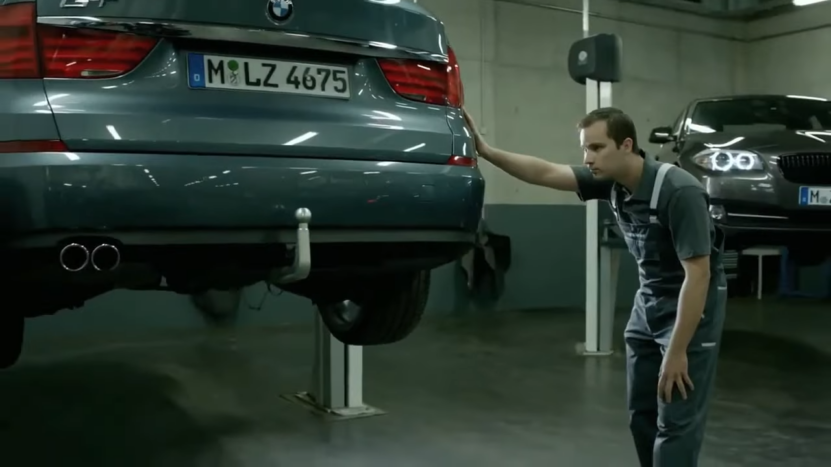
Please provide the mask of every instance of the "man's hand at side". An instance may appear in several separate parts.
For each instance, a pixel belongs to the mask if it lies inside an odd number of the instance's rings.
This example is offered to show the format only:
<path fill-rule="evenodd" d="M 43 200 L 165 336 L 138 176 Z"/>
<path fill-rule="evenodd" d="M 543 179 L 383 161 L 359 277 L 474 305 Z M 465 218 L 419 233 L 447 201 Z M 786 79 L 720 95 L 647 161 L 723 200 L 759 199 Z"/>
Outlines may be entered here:
<path fill-rule="evenodd" d="M 702 316 L 709 286 L 710 272 L 710 257 L 708 255 L 687 259 L 681 261 L 686 274 L 679 298 L 678 310 L 674 329 L 662 363 L 658 386 L 659 394 L 665 402 L 671 403 L 673 388 L 678 388 L 683 400 L 687 398 L 687 389 L 694 390 L 694 385 L 688 374 L 687 352 L 688 346 L 694 335 Z"/>
<path fill-rule="evenodd" d="M 662 364 L 658 387 L 659 394 L 665 402 L 670 403 L 673 388 L 677 388 L 685 400 L 687 396 L 687 390 L 693 390 L 693 384 L 687 372 L 687 351 L 702 318 L 709 289 L 711 275 L 710 264 L 710 256 L 712 248 L 712 228 L 706 193 L 702 186 L 686 186 L 677 190 L 670 199 L 669 210 L 669 228 L 676 253 L 685 273 L 685 277 L 678 299 L 678 307 L 675 325 Z"/>
<path fill-rule="evenodd" d="M 465 119 L 472 133 L 479 156 L 511 175 L 530 184 L 547 187 L 563 191 L 578 191 L 578 184 L 574 171 L 569 165 L 553 163 L 535 157 L 503 151 L 488 145 L 478 129 L 475 122 L 467 111 L 463 109 Z"/>
<path fill-rule="evenodd" d="M 686 352 L 674 353 L 667 352 L 664 357 L 661 367 L 658 388 L 659 397 L 667 403 L 671 403 L 673 390 L 677 388 L 681 395 L 682 399 L 687 400 L 687 389 L 694 390 L 694 385 L 688 374 L 688 362 Z"/>

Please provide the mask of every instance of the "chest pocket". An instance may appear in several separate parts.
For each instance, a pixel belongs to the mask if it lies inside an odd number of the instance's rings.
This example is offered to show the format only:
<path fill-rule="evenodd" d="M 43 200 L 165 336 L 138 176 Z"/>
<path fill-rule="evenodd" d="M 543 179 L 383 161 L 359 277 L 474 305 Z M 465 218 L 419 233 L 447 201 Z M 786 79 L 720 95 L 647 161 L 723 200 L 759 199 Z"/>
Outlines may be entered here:
<path fill-rule="evenodd" d="M 642 274 L 650 263 L 656 263 L 660 261 L 662 240 L 667 230 L 661 225 L 658 214 L 658 205 L 660 197 L 661 188 L 667 172 L 675 166 L 668 164 L 661 164 L 656 176 L 649 205 L 648 217 L 644 219 L 637 216 L 624 217 L 620 207 L 620 194 L 617 190 L 613 191 L 611 199 L 612 208 L 626 242 L 628 248 L 638 263 Z"/>

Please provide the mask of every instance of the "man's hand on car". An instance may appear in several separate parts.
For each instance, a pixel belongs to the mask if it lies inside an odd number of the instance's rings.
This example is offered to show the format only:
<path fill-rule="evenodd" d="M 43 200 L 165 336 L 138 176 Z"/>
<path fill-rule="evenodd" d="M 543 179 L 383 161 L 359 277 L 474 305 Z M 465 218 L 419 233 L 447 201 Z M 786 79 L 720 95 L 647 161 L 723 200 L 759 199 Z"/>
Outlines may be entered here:
<path fill-rule="evenodd" d="M 468 126 L 473 134 L 474 141 L 476 146 L 476 149 L 480 156 L 486 157 L 486 154 L 489 148 L 488 144 L 486 142 L 482 136 L 475 122 L 470 114 L 467 110 L 463 108 L 463 114 L 466 122 Z"/>

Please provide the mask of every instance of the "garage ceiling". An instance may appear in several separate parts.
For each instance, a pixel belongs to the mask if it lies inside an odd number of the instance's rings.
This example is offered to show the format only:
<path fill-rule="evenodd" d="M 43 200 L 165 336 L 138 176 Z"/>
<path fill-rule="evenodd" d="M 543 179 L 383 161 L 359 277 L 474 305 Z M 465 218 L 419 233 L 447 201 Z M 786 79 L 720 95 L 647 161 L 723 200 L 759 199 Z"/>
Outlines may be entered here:
<path fill-rule="evenodd" d="M 742 19 L 748 19 L 779 14 L 793 9 L 792 0 L 620 0 L 627 3 L 635 3 L 648 5 L 656 7 L 699 14 L 712 17 Z"/>

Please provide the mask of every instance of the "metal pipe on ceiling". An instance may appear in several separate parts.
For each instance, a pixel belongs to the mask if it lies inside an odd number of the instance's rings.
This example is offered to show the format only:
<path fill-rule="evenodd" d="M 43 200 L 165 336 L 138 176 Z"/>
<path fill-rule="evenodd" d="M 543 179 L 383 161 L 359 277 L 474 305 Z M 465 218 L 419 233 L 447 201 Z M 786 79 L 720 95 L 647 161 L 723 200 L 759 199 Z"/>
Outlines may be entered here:
<path fill-rule="evenodd" d="M 621 3 L 637 4 L 649 6 L 662 9 L 708 17 L 713 17 L 722 15 L 730 11 L 729 3 L 723 0 L 719 1 L 711 1 L 703 0 L 698 2 L 694 2 L 686 0 L 620 0 Z"/>
<path fill-rule="evenodd" d="M 659 8 L 704 16 L 719 19 L 749 20 L 762 15 L 767 15 L 772 12 L 776 14 L 793 9 L 792 0 L 702 0 L 698 3 L 687 0 L 619 0 L 624 3 L 647 5 Z"/>
<path fill-rule="evenodd" d="M 831 27 L 831 22 L 823 24 L 771 34 L 746 39 L 741 33 L 727 32 L 723 33 L 703 31 L 695 29 L 667 25 L 663 23 L 625 18 L 595 12 L 591 12 L 589 16 L 613 21 L 671 31 L 693 34 L 725 40 L 744 43 L 750 43 L 819 30 Z M 760 19 L 764 17 L 774 16 L 791 10 L 793 6 L 791 0 L 767 0 L 767 9 L 750 12 L 747 17 L 730 17 L 720 16 L 716 19 L 731 20 L 739 23 L 754 19 Z M 540 8 L 571 14 L 582 15 L 583 12 L 579 9 L 558 6 L 531 0 L 494 0 L 495 2 Z M 620 0 L 629 3 L 643 3 L 643 0 Z M 713 15 L 699 15 L 708 17 L 712 19 Z"/>
<path fill-rule="evenodd" d="M 649 27 L 657 29 L 694 34 L 726 40 L 741 42 L 745 40 L 739 35 L 734 33 L 718 33 L 702 31 L 694 29 L 675 26 L 670 26 L 663 23 L 625 18 L 590 11 L 589 16 L 596 18 L 605 19 L 617 22 Z M 540 8 L 550 10 L 571 14 L 581 15 L 584 13 L 579 9 L 564 7 L 539 2 L 532 0 L 494 0 L 499 3 L 503 3 Z"/>

